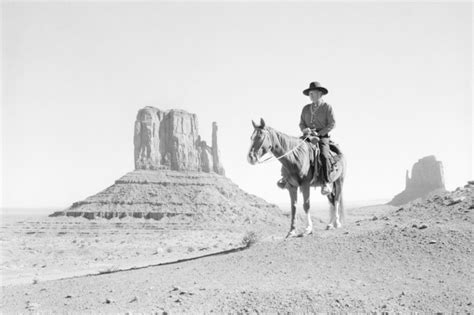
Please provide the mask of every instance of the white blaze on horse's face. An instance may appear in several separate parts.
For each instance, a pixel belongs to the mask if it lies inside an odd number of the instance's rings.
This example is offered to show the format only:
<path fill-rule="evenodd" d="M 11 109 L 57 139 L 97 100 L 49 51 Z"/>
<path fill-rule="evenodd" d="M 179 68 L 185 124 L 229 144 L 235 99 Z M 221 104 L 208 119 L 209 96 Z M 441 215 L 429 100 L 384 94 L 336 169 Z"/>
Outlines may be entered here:
<path fill-rule="evenodd" d="M 268 142 L 267 135 L 268 131 L 261 127 L 255 126 L 255 129 L 251 137 L 251 143 L 248 155 L 247 156 L 248 162 L 253 165 L 257 163 L 263 155 L 267 153 L 269 150 L 267 143 Z"/>

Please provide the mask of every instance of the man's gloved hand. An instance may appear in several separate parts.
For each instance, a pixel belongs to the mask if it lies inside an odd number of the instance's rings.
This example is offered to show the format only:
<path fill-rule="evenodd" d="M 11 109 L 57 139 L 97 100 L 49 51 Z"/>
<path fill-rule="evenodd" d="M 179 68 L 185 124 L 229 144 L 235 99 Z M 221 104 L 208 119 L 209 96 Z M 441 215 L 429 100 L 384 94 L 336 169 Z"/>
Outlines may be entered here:
<path fill-rule="evenodd" d="M 304 128 L 306 129 L 302 129 L 304 130 L 302 131 L 304 135 L 308 135 L 312 133 L 312 129 L 308 128 Z"/>
<path fill-rule="evenodd" d="M 305 128 L 304 130 L 303 128 L 303 132 L 302 130 L 304 136 L 309 136 L 307 135 L 316 136 L 318 137 L 318 132 L 317 134 L 316 130 L 309 128 Z"/>

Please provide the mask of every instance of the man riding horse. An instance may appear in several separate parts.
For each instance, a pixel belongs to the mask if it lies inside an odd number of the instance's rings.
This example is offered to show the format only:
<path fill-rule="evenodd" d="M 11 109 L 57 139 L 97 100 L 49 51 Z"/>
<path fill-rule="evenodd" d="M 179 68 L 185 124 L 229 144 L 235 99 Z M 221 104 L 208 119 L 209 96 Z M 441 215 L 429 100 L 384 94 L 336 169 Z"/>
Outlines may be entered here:
<path fill-rule="evenodd" d="M 271 127 L 261 117 L 259 125 L 252 120 L 253 129 L 250 148 L 247 157 L 249 163 L 253 165 L 271 161 L 271 157 L 280 162 L 282 166 L 281 170 L 283 177 L 278 183 L 279 187 L 287 189 L 289 193 L 291 210 L 290 229 L 286 238 L 312 234 L 313 226 L 310 211 L 310 187 L 322 186 L 321 191 L 328 199 L 330 206 L 330 217 L 326 230 L 339 228 L 344 220 L 343 188 L 346 169 L 345 156 L 335 144 L 329 141 L 329 132 L 336 126 L 332 107 L 322 100 L 322 96 L 328 93 L 327 89 L 317 82 L 311 82 L 309 88 L 302 92 L 311 98 L 312 103 L 305 106 L 301 114 L 300 127 L 304 135 L 303 137 L 294 137 L 283 133 Z M 307 226 L 303 234 L 297 234 L 296 229 L 296 206 L 298 189 L 303 197 L 303 206 L 307 219 Z M 272 154 L 269 158 L 261 159 L 268 154 Z M 302 141 L 302 139 L 311 141 Z"/>
<path fill-rule="evenodd" d="M 331 193 L 331 187 L 329 177 L 331 170 L 330 162 L 329 158 L 330 150 L 329 144 L 330 140 L 329 132 L 335 127 L 335 120 L 332 107 L 321 98 L 328 93 L 328 90 L 319 83 L 315 81 L 310 83 L 309 87 L 303 91 L 303 94 L 310 97 L 312 103 L 308 104 L 304 106 L 301 114 L 299 126 L 304 135 L 300 138 L 306 138 L 308 137 L 313 144 L 319 143 L 320 153 L 322 165 L 322 174 L 321 178 L 324 183 L 321 188 L 321 192 L 323 195 L 327 195 Z M 287 179 L 284 172 L 282 172 L 283 178 L 278 181 L 277 185 L 281 188 L 285 188 L 287 183 Z"/>

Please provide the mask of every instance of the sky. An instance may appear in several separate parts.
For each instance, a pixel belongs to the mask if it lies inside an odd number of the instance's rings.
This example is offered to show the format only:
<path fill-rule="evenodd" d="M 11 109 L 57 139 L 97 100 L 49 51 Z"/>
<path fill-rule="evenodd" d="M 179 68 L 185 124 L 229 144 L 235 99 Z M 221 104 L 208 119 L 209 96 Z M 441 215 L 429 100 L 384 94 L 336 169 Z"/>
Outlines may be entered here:
<path fill-rule="evenodd" d="M 226 175 L 243 189 L 274 203 L 289 202 L 288 193 L 276 187 L 280 174 L 280 162 L 251 166 L 246 159 L 252 131 L 251 120 L 265 119 L 266 123 L 276 129 L 295 136 L 301 134 L 298 125 L 302 107 L 311 101 L 301 93 L 311 81 L 319 81 L 330 90 L 325 99 L 334 109 L 336 125 L 331 135 L 346 155 L 348 168 L 345 189 L 345 200 L 389 199 L 404 189 L 406 171 L 420 158 L 431 154 L 443 162 L 447 189 L 454 189 L 473 178 L 472 43 L 472 3 L 288 2 L 82 2 L 4 2 L 2 6 L 1 191 L 1 207 L 65 207 L 107 188 L 117 179 L 134 168 L 133 153 L 133 127 L 137 111 L 146 105 L 163 109 L 179 108 L 198 114 L 200 133 L 209 143 L 212 122 L 217 121 L 219 128 L 219 144 Z M 311 200 L 323 200 L 318 190 Z"/>

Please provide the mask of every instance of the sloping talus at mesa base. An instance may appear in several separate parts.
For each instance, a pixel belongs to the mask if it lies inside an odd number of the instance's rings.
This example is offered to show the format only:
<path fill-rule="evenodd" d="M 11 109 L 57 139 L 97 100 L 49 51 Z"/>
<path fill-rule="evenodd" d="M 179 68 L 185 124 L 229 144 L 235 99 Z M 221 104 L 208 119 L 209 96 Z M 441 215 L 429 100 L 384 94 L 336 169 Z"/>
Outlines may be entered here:
<path fill-rule="evenodd" d="M 99 218 L 121 218 L 130 217 L 160 220 L 179 219 L 183 221 L 227 223 L 249 223 L 260 221 L 271 223 L 277 223 L 282 217 L 280 208 L 254 195 L 247 193 L 241 189 L 229 179 L 224 176 L 213 173 L 186 171 L 158 170 L 137 170 L 128 173 L 116 181 L 113 185 L 94 195 L 73 204 L 65 210 L 55 212 L 50 216 L 63 216 L 84 217 L 90 219 Z"/>

